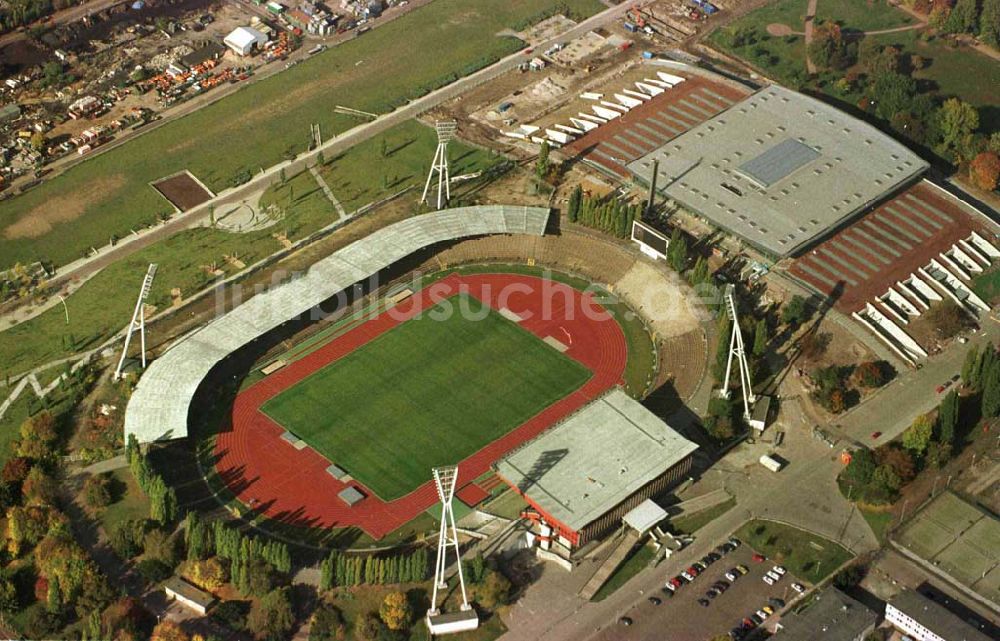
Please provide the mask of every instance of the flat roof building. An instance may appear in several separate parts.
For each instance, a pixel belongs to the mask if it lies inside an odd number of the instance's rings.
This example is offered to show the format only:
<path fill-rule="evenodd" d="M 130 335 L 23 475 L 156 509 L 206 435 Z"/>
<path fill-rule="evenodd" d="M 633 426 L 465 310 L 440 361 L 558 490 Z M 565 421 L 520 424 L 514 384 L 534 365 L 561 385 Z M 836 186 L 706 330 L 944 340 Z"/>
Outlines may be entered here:
<path fill-rule="evenodd" d="M 656 189 L 716 226 L 738 236 L 768 255 L 782 257 L 795 253 L 927 170 L 928 164 L 905 147 L 872 126 L 814 98 L 775 85 L 764 88 L 627 165 L 632 174 L 649 184 L 654 160 L 660 161 Z"/>
<path fill-rule="evenodd" d="M 896 628 L 917 641 L 992 641 L 992 637 L 974 627 L 937 602 L 911 590 L 904 590 L 889 600 L 886 605 L 885 619 Z"/>
<path fill-rule="evenodd" d="M 167 597 L 171 599 L 174 599 L 200 614 L 204 615 L 216 598 L 211 594 L 198 588 L 177 576 L 172 576 L 162 583 L 162 587 Z"/>
<path fill-rule="evenodd" d="M 535 508 L 548 525 L 554 528 L 559 541 L 565 548 L 574 548 L 619 528 L 626 513 L 682 478 L 691 468 L 691 456 L 697 447 L 620 389 L 614 389 L 579 410 L 563 421 L 508 455 L 496 464 L 497 473 Z"/>
<path fill-rule="evenodd" d="M 878 618 L 876 613 L 842 592 L 834 588 L 827 588 L 817 595 L 813 601 L 803 610 L 785 615 L 781 619 L 774 636 L 775 641 L 863 641 L 874 629 Z"/>

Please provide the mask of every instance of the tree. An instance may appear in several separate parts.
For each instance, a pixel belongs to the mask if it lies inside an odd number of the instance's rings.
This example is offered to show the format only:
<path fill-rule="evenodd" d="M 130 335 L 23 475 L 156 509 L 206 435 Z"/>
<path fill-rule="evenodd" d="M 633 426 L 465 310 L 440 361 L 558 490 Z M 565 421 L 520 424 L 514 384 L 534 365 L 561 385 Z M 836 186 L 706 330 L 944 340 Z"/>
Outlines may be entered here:
<path fill-rule="evenodd" d="M 101 615 L 101 637 L 108 639 L 133 638 L 137 639 L 146 638 L 150 633 L 152 626 L 152 616 L 144 608 L 139 600 L 133 597 L 122 597 L 108 606 Z"/>
<path fill-rule="evenodd" d="M 413 610 L 406 596 L 403 592 L 392 592 L 387 594 L 380 607 L 379 614 L 381 619 L 390 630 L 404 630 L 408 628 L 413 616 Z"/>
<path fill-rule="evenodd" d="M 17 590 L 14 584 L 9 578 L 4 577 L 0 579 L 0 613 L 7 614 L 14 614 L 20 607 Z"/>
<path fill-rule="evenodd" d="M 902 435 L 902 444 L 908 450 L 919 456 L 925 452 L 931 440 L 933 432 L 933 425 L 930 419 L 927 415 L 920 415 L 913 423 Z"/>
<path fill-rule="evenodd" d="M 53 444 L 57 437 L 54 418 L 47 410 L 25 420 L 20 427 L 20 438 L 18 444 L 18 455 L 36 459 L 43 459 L 53 454 Z"/>
<path fill-rule="evenodd" d="M 977 0 L 957 0 L 948 16 L 944 26 L 947 31 L 951 33 L 972 33 L 976 31 L 978 11 L 977 6 Z"/>
<path fill-rule="evenodd" d="M 965 385 L 975 389 L 978 385 L 978 364 L 980 357 L 980 353 L 978 347 L 974 345 L 967 351 L 961 372 L 961 377 Z"/>
<path fill-rule="evenodd" d="M 895 72 L 880 72 L 874 76 L 869 86 L 868 94 L 875 107 L 876 114 L 881 118 L 888 120 L 892 118 L 894 114 L 905 111 L 908 109 L 917 91 L 916 81 L 908 76 Z"/>
<path fill-rule="evenodd" d="M 850 66 L 853 62 L 851 52 L 853 48 L 849 48 L 847 42 L 843 39 L 840 26 L 836 23 L 831 21 L 823 21 L 814 28 L 812 41 L 809 46 L 808 53 L 811 60 L 820 68 L 841 70 Z"/>
<path fill-rule="evenodd" d="M 845 480 L 861 485 L 869 483 L 877 465 L 874 454 L 868 449 L 861 448 L 852 452 L 850 461 L 841 474 Z"/>
<path fill-rule="evenodd" d="M 892 469 L 903 484 L 913 480 L 916 474 L 916 466 L 912 456 L 905 450 L 893 445 L 880 447 L 876 452 L 876 459 L 880 465 L 887 466 Z"/>
<path fill-rule="evenodd" d="M 859 564 L 853 564 L 844 568 L 835 574 L 833 580 L 834 586 L 842 591 L 848 591 L 859 585 L 866 573 L 864 567 Z"/>
<path fill-rule="evenodd" d="M 1000 363 L 996 362 L 995 356 L 990 363 L 984 365 L 984 370 L 981 375 L 983 381 L 982 385 L 983 393 L 982 392 L 981 410 L 984 417 L 994 417 L 1000 414 Z M 996 355 L 994 350 L 990 348 L 985 352 Z"/>
<path fill-rule="evenodd" d="M 481 585 L 477 587 L 477 602 L 486 609 L 492 610 L 499 606 L 509 603 L 512 586 L 511 582 L 500 571 L 492 570 Z"/>
<path fill-rule="evenodd" d="M 567 217 L 570 222 L 577 222 L 578 217 L 583 197 L 582 186 L 578 184 L 571 193 L 567 205 Z"/>
<path fill-rule="evenodd" d="M 682 231 L 678 228 L 674 228 L 667 251 L 668 255 L 668 260 L 672 268 L 679 273 L 683 273 L 687 265 L 688 259 L 688 253 L 687 240 Z"/>
<path fill-rule="evenodd" d="M 536 161 L 536 174 L 539 179 L 543 179 L 548 175 L 549 169 L 549 146 L 547 141 L 542 141 Z"/>
<path fill-rule="evenodd" d="M 251 559 L 244 565 L 246 594 L 257 596 L 262 596 L 268 593 L 272 588 L 274 577 L 273 569 L 270 564 L 262 559 Z"/>
<path fill-rule="evenodd" d="M 191 641 L 191 636 L 186 633 L 178 624 L 168 619 L 163 619 L 154 629 L 149 641 Z"/>
<path fill-rule="evenodd" d="M 32 462 L 30 458 L 22 456 L 16 456 L 7 460 L 0 472 L 0 480 L 6 483 L 16 483 L 20 488 L 20 484 L 24 481 L 32 467 Z"/>
<path fill-rule="evenodd" d="M 25 500 L 28 505 L 53 505 L 56 499 L 58 492 L 58 482 L 50 476 L 39 466 L 34 466 L 25 479 L 22 486 L 22 490 Z"/>
<path fill-rule="evenodd" d="M 177 554 L 176 543 L 174 539 L 169 533 L 157 528 L 153 528 L 145 534 L 143 541 L 143 546 L 144 554 L 146 558 L 160 561 L 172 567 L 177 562 Z"/>
<path fill-rule="evenodd" d="M 858 54 L 859 60 L 866 73 L 873 77 L 882 73 L 894 73 L 899 72 L 901 52 L 896 46 L 881 46 L 873 39 L 865 38 L 861 43 Z"/>
<path fill-rule="evenodd" d="M 880 387 L 888 382 L 891 374 L 891 365 L 884 361 L 867 361 L 861 363 L 856 367 L 852 376 L 857 385 L 867 388 L 873 388 Z"/>
<path fill-rule="evenodd" d="M 374 612 L 370 612 L 357 618 L 355 624 L 355 638 L 359 641 L 378 641 L 380 635 L 384 629 L 384 625 L 378 615 Z"/>
<path fill-rule="evenodd" d="M 343 641 L 346 637 L 346 630 L 342 615 L 339 609 L 327 603 L 323 603 L 313 612 L 310 628 L 309 641 Z"/>
<path fill-rule="evenodd" d="M 766 319 L 762 318 L 756 323 L 755 330 L 754 341 L 752 349 L 752 354 L 757 357 L 761 357 L 766 352 L 768 340 L 767 324 Z"/>
<path fill-rule="evenodd" d="M 226 577 L 225 569 L 217 558 L 210 558 L 205 560 L 189 562 L 183 574 L 188 579 L 200 587 L 208 591 L 213 591 L 217 590 L 225 583 Z"/>
<path fill-rule="evenodd" d="M 97 509 L 105 507 L 111 503 L 110 480 L 106 475 L 102 474 L 89 476 L 84 482 L 83 489 L 84 501 L 90 507 Z"/>
<path fill-rule="evenodd" d="M 978 25 L 978 33 L 983 42 L 992 47 L 996 48 L 1000 47 L 1000 0 L 983 0 Z"/>
<path fill-rule="evenodd" d="M 958 423 L 960 407 L 959 403 L 960 399 L 956 391 L 952 389 L 945 397 L 940 406 L 937 419 L 937 439 L 940 443 L 951 445 L 954 441 L 956 428 Z"/>
<path fill-rule="evenodd" d="M 145 521 L 128 519 L 117 523 L 112 528 L 110 534 L 110 545 L 117 555 L 123 559 L 129 559 L 141 553 L 145 532 Z"/>
<path fill-rule="evenodd" d="M 996 190 L 1000 179 L 1000 156 L 994 151 L 983 151 L 976 155 L 969 165 L 970 177 L 976 186 L 981 189 L 987 191 L 991 191 Z"/>
<path fill-rule="evenodd" d="M 893 494 L 898 491 L 901 486 L 901 479 L 889 465 L 881 465 L 876 468 L 873 474 L 871 483 L 877 487 L 883 488 Z"/>
<path fill-rule="evenodd" d="M 40 132 L 36 132 L 31 135 L 29 143 L 32 149 L 37 152 L 40 153 L 44 152 L 46 148 L 47 142 L 45 135 Z"/>
<path fill-rule="evenodd" d="M 809 315 L 805 299 L 801 296 L 795 295 L 782 307 L 781 319 L 783 323 L 793 326 L 797 326 L 806 321 Z"/>
<path fill-rule="evenodd" d="M 972 134 L 979 126 L 979 114 L 977 109 L 972 105 L 956 98 L 949 98 L 942 105 L 938 111 L 937 124 L 942 136 L 941 146 L 945 151 L 953 153 L 960 159 L 966 150 L 968 140 Z"/>
<path fill-rule="evenodd" d="M 288 588 L 280 588 L 272 591 L 253 603 L 247 621 L 248 629 L 259 639 L 275 640 L 284 638 L 293 628 L 295 621 L 289 596 Z"/>

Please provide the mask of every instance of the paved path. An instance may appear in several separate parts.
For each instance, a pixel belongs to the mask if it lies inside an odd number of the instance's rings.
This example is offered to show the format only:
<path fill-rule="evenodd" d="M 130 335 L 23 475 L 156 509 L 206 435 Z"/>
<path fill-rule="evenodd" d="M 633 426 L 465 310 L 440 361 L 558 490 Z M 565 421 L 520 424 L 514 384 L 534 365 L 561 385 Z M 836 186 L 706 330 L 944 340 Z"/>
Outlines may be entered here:
<path fill-rule="evenodd" d="M 312 166 L 309 170 L 318 184 L 322 189 L 327 198 L 332 204 L 342 220 L 348 218 L 348 214 L 340 202 L 335 196 L 322 176 L 316 166 Z"/>
<path fill-rule="evenodd" d="M 811 75 L 816 73 L 817 69 L 810 57 L 808 52 L 813 36 L 817 4 L 817 0 L 809 0 L 805 17 L 804 36 L 806 51 L 806 60 L 807 72 Z"/>

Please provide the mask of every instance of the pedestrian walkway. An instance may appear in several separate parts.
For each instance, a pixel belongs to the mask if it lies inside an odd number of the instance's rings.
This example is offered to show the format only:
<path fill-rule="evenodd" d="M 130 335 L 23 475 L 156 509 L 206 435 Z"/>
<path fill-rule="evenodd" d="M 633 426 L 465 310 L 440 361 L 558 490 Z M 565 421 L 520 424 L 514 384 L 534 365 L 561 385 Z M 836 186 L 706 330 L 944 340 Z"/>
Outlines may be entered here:
<path fill-rule="evenodd" d="M 343 206 L 333 193 L 315 165 L 314 165 L 308 169 L 315 179 L 317 183 L 322 189 L 327 198 L 333 205 L 342 219 L 347 218 L 348 215 Z"/>

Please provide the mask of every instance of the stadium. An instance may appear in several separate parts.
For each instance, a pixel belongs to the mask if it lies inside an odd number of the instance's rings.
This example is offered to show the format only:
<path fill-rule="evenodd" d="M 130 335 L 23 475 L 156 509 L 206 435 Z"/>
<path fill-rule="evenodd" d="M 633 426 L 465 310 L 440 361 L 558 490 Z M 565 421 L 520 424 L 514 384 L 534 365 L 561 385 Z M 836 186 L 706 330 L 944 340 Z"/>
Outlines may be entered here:
<path fill-rule="evenodd" d="M 585 235 L 546 233 L 550 213 L 544 208 L 485 206 L 444 210 L 404 220 L 353 243 L 314 264 L 306 274 L 256 296 L 181 339 L 156 359 L 141 377 L 126 411 L 126 431 L 142 442 L 189 441 L 198 452 L 199 472 L 217 497 L 266 522 L 312 530 L 360 532 L 372 540 L 382 540 L 433 508 L 439 502 L 429 473 L 434 466 L 459 465 L 456 499 L 469 508 L 486 500 L 504 481 L 494 470 L 499 461 L 560 426 L 586 416 L 615 391 L 625 411 L 648 413 L 634 398 L 671 376 L 680 396 L 692 392 L 706 364 L 698 319 L 690 308 L 681 323 L 675 318 L 649 323 L 624 311 L 643 306 L 644 299 L 675 300 L 682 292 L 632 247 Z M 651 421 L 685 445 L 676 460 L 656 461 L 648 473 L 685 468 L 695 447 L 650 413 Z M 623 486 L 604 500 L 606 511 L 635 500 L 636 487 Z M 611 299 L 593 281 L 615 286 L 619 295 L 639 301 L 633 305 Z M 661 367 L 656 355 L 671 354 L 670 367 Z"/>

